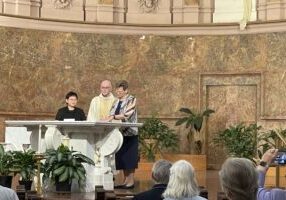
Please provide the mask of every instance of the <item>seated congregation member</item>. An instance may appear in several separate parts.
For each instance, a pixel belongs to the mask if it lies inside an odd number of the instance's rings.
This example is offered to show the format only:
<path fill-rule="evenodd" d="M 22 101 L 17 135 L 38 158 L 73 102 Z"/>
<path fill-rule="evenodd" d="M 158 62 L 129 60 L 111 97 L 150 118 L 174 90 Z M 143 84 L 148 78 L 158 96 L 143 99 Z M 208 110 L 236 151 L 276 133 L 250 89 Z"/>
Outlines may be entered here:
<path fill-rule="evenodd" d="M 224 192 L 229 200 L 256 200 L 256 196 L 258 188 L 258 175 L 253 162 L 245 158 L 228 158 L 224 163 L 220 172 L 219 173 L 220 180 L 223 192 Z"/>
<path fill-rule="evenodd" d="M 276 156 L 278 151 L 274 149 L 270 149 L 262 156 L 262 160 L 259 166 L 255 167 L 252 161 L 245 158 L 230 158 L 225 161 L 219 174 L 222 188 L 226 195 L 230 200 L 279 200 L 286 199 L 286 191 L 279 189 L 273 189 L 269 190 L 264 188 L 265 175 L 267 171 L 269 165 Z"/>
<path fill-rule="evenodd" d="M 278 150 L 276 149 L 269 149 L 269 150 L 265 152 L 261 159 L 261 161 L 259 165 L 257 166 L 258 174 L 258 187 L 259 187 L 257 195 L 257 199 L 260 200 L 280 200 L 284 199 L 286 200 L 286 190 L 278 189 L 279 188 L 274 188 L 270 190 L 264 188 L 265 178 L 265 176 L 270 165 L 273 159 L 277 156 Z"/>
<path fill-rule="evenodd" d="M 0 185 L 0 200 L 19 200 L 17 195 L 15 191 L 9 188 L 5 187 L 4 187 Z"/>
<path fill-rule="evenodd" d="M 66 100 L 65 98 L 66 104 L 66 106 L 59 109 L 56 115 L 56 120 L 58 120 L 62 121 L 66 119 L 73 119 L 76 121 L 82 121 L 86 120 L 86 117 L 84 111 L 76 106 L 76 105 L 78 101 L 78 95 L 74 92 L 71 91 L 66 94 Z"/>
<path fill-rule="evenodd" d="M 166 189 L 164 193 L 163 194 L 164 200 L 207 200 L 204 198 L 199 196 L 199 190 L 195 176 L 195 174 L 193 166 L 188 162 L 184 160 L 180 160 L 176 162 L 175 162 L 171 168 L 170 171 L 170 176 L 168 184 Z"/>
<path fill-rule="evenodd" d="M 172 163 L 166 160 L 159 160 L 155 162 L 152 169 L 152 179 L 154 180 L 155 184 L 150 190 L 137 194 L 133 199 L 134 200 L 161 200 L 163 199 L 162 195 L 166 188 L 169 180 L 170 170 Z"/>

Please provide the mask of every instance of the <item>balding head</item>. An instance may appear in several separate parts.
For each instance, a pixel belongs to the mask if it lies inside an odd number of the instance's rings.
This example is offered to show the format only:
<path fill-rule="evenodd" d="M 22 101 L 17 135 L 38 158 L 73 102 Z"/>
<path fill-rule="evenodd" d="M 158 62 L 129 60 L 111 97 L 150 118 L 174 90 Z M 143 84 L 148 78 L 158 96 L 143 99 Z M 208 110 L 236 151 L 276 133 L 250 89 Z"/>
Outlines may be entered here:
<path fill-rule="evenodd" d="M 109 96 L 112 90 L 112 85 L 110 80 L 103 80 L 100 85 L 100 90 L 102 95 L 106 97 L 107 96 Z"/>

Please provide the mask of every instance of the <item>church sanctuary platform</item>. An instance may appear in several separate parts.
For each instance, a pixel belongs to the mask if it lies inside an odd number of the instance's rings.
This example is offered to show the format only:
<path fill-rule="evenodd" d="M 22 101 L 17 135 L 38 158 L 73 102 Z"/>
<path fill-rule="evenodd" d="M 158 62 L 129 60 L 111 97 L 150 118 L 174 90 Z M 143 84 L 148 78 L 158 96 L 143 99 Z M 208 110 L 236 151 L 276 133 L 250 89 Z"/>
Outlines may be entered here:
<path fill-rule="evenodd" d="M 9 154 L 11 162 L 18 167 L 16 173 L 9 165 L 0 176 L 12 178 L 12 187 L 22 198 L 54 200 L 97 200 L 95 188 L 107 191 L 110 199 L 128 199 L 133 195 L 150 189 L 153 184 L 151 174 L 153 164 L 161 158 L 174 163 L 179 160 L 185 160 L 193 166 L 197 181 L 203 193 L 207 193 L 210 200 L 224 200 L 218 174 L 228 157 L 248 158 L 259 165 L 267 148 L 284 149 L 272 162 L 264 163 L 264 167 L 270 166 L 266 174 L 265 188 L 286 188 L 286 182 L 286 152 L 286 0 L 0 0 L 0 153 Z M 21 174 L 19 164 L 14 163 L 17 154 L 26 154 L 29 149 L 32 155 L 32 176 Z M 19 185 L 19 179 L 32 183 L 32 192 L 26 193 Z M 56 183 L 66 182 L 71 192 L 56 192 Z M 114 189 L 116 185 L 126 184 L 127 189 L 133 186 L 135 176 L 135 188 L 131 190 Z M 78 94 L 70 99 L 71 109 L 67 96 L 70 92 Z M 58 113 L 69 113 L 74 117 L 59 117 Z M 118 87 L 123 80 L 125 87 Z M 138 169 L 132 173 L 138 161 Z"/>

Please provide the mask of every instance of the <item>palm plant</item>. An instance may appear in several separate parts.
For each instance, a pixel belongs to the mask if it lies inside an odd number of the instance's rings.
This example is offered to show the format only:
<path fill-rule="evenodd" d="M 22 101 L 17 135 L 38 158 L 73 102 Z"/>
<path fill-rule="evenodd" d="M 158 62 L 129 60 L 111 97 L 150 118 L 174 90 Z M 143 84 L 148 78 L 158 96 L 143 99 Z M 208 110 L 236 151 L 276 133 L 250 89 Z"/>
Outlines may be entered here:
<path fill-rule="evenodd" d="M 84 183 L 86 179 L 86 171 L 83 165 L 83 163 L 88 163 L 86 164 L 94 165 L 94 161 L 79 152 L 70 150 L 66 145 L 65 147 L 62 143 L 56 150 L 52 149 L 47 150 L 45 154 L 45 162 L 43 166 L 44 171 L 43 180 L 45 181 L 50 178 L 54 182 L 62 183 L 63 182 L 68 182 L 68 184 L 72 184 L 71 183 L 74 178 L 79 184 L 79 186 L 83 186 Z"/>
<path fill-rule="evenodd" d="M 273 148 L 282 150 L 283 148 L 285 151 L 286 146 L 285 145 L 280 137 L 282 137 L 285 142 L 286 134 L 286 129 L 273 129 L 275 130 L 270 130 L 262 133 L 258 135 L 258 143 L 259 141 L 258 148 L 258 154 L 261 159 L 262 156 L 268 149 Z"/>
<path fill-rule="evenodd" d="M 184 124 L 185 124 L 185 128 L 190 130 L 189 131 L 187 137 L 188 140 L 192 147 L 193 144 L 196 152 L 197 153 L 201 154 L 202 150 L 202 144 L 203 146 L 201 139 L 196 139 L 195 136 L 199 136 L 202 128 L 203 124 L 205 118 L 211 116 L 209 115 L 213 113 L 216 111 L 209 109 L 207 109 L 201 113 L 196 113 L 192 111 L 188 108 L 180 108 L 180 110 L 179 111 L 187 115 L 181 118 L 177 121 L 175 125 L 178 126 Z"/>

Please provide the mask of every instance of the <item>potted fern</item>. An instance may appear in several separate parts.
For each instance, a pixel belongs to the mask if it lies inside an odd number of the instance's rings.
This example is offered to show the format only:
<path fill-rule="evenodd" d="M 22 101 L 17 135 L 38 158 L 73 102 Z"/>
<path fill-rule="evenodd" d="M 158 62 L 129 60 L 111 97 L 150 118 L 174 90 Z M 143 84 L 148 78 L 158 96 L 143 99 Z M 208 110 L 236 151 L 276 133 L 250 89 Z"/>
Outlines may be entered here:
<path fill-rule="evenodd" d="M 208 109 L 207 109 L 201 113 L 196 113 L 191 110 L 192 109 L 186 108 L 181 108 L 179 111 L 187 115 L 183 117 L 178 120 L 175 125 L 177 126 L 184 125 L 186 129 L 189 129 L 187 137 L 188 140 L 190 145 L 190 149 L 191 153 L 198 154 L 202 154 L 203 152 L 203 144 L 201 132 L 203 125 L 204 120 L 205 118 L 210 116 L 210 114 L 214 113 L 214 110 Z"/>
<path fill-rule="evenodd" d="M 44 172 L 43 179 L 43 183 L 50 179 L 55 182 L 57 191 L 71 191 L 71 184 L 73 180 L 77 181 L 81 188 L 85 182 L 86 178 L 86 171 L 82 163 L 86 163 L 94 166 L 94 161 L 79 152 L 70 150 L 68 147 L 62 144 L 56 149 L 50 149 L 46 151 L 45 156 L 45 161 L 43 166 Z"/>

